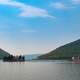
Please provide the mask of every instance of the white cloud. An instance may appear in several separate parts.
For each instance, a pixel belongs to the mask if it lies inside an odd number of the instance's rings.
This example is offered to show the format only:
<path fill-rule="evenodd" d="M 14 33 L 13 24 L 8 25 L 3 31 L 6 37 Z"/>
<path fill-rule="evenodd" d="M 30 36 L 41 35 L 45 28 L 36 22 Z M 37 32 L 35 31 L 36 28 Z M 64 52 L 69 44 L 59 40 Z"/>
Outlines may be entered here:
<path fill-rule="evenodd" d="M 76 7 L 71 4 L 68 4 L 60 2 L 54 2 L 56 3 L 51 3 L 50 6 L 56 9 L 63 10 L 68 10 L 76 8 Z"/>
<path fill-rule="evenodd" d="M 72 3 L 75 4 L 80 4 L 80 0 L 72 0 Z"/>
<path fill-rule="evenodd" d="M 21 7 L 21 8 L 23 12 L 19 15 L 24 17 L 26 16 L 29 17 L 37 17 L 35 16 L 42 17 L 52 17 L 54 16 L 50 16 L 46 10 L 38 8 L 32 6 L 26 5 L 28 6 Z"/>
<path fill-rule="evenodd" d="M 0 2 L 6 2 L 11 0 L 0 0 Z"/>
<path fill-rule="evenodd" d="M 64 4 L 60 2 L 54 2 L 56 3 L 51 3 L 50 6 L 55 8 L 58 9 L 62 9 L 66 8 Z"/>
<path fill-rule="evenodd" d="M 43 17 L 56 18 L 53 16 L 49 15 L 48 11 L 44 9 L 39 8 L 29 5 L 27 5 L 23 3 L 17 1 L 9 0 L 0 0 L 0 5 L 6 5 L 18 8 L 19 9 L 22 11 L 19 15 L 19 16 L 26 17 Z"/>

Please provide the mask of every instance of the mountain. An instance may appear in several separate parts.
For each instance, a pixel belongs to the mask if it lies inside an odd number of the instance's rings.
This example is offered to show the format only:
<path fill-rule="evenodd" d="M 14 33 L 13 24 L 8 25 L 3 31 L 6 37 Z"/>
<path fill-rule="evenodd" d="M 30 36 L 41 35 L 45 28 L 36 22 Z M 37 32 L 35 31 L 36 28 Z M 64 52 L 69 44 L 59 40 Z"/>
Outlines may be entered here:
<path fill-rule="evenodd" d="M 11 55 L 7 52 L 1 49 L 0 50 L 0 59 L 4 59 L 3 58 L 8 56 Z"/>
<path fill-rule="evenodd" d="M 80 39 L 79 39 L 75 41 L 62 46 L 57 48 L 54 50 L 46 54 L 39 56 L 39 59 L 71 59 L 73 55 L 74 56 L 80 56 Z"/>
<path fill-rule="evenodd" d="M 28 55 L 23 55 L 25 56 L 25 60 L 33 60 L 38 58 L 38 56 L 42 55 L 40 54 L 30 54 Z"/>

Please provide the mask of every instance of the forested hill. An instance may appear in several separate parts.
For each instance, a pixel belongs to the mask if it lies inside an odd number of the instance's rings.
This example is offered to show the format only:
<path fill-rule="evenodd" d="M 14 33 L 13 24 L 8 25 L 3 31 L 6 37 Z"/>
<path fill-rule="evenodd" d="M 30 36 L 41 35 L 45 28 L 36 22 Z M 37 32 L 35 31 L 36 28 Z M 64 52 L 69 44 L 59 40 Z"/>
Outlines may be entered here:
<path fill-rule="evenodd" d="M 67 44 L 58 48 L 57 48 L 54 50 L 48 53 L 38 57 L 40 58 L 38 59 L 71 59 L 72 56 L 80 56 L 80 39 L 79 39 L 75 41 Z"/>
<path fill-rule="evenodd" d="M 3 58 L 8 56 L 11 55 L 7 52 L 1 49 L 0 50 L 0 59 L 4 59 Z"/>

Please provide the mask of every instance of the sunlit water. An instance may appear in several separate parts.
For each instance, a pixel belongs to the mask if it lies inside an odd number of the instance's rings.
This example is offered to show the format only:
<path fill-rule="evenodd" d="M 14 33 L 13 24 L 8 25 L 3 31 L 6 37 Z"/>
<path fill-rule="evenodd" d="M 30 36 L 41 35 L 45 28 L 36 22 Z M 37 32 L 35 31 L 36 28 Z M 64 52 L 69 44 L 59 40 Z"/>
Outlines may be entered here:
<path fill-rule="evenodd" d="M 69 62 L 60 62 L 46 61 L 41 61 L 41 62 L 39 61 L 35 62 L 37 61 L 33 61 L 31 62 L 21 62 L 23 63 L 17 62 L 10 63 L 6 62 L 0 62 L 0 80 L 80 80 L 80 64 L 73 63 Z"/>

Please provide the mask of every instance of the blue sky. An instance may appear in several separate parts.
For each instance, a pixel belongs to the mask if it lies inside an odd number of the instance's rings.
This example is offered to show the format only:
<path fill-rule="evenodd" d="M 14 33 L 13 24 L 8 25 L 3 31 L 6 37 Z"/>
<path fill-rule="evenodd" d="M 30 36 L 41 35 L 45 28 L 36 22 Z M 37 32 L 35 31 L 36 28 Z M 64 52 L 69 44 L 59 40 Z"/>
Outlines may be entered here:
<path fill-rule="evenodd" d="M 76 40 L 80 38 L 80 0 L 0 0 L 0 46 L 3 50 L 4 49 L 12 54 L 16 55 L 23 54 L 42 53 L 46 53 L 60 46 L 72 41 Z"/>

